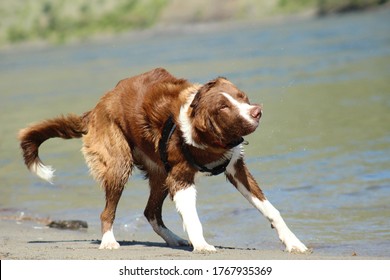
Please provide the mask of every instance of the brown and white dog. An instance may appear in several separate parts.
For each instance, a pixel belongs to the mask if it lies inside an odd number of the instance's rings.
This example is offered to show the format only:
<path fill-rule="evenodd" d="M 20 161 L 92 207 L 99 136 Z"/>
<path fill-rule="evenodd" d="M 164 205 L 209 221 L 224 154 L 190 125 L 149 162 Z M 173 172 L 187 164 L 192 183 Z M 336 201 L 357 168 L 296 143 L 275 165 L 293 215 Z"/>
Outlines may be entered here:
<path fill-rule="evenodd" d="M 62 116 L 44 121 L 21 130 L 19 136 L 25 162 L 29 169 L 40 177 L 51 182 L 54 170 L 42 163 L 38 155 L 38 148 L 47 139 L 57 137 L 66 139 L 83 137 L 83 146 L 82 150 L 93 177 L 102 184 L 106 194 L 106 204 L 101 216 L 102 240 L 99 249 L 116 249 L 120 247 L 113 234 L 113 224 L 118 202 L 134 166 L 142 170 L 150 181 L 150 195 L 144 213 L 155 232 L 164 239 L 169 246 L 186 246 L 192 244 L 194 251 L 215 251 L 215 247 L 205 242 L 202 226 L 197 214 L 195 179 L 200 173 L 216 175 L 223 172 L 228 179 L 248 201 L 268 219 L 288 251 L 305 252 L 307 249 L 289 229 L 279 213 L 266 198 L 244 163 L 242 141 L 244 136 L 254 132 L 258 126 L 262 111 L 261 106 L 249 103 L 248 97 L 227 79 L 220 77 L 203 85 L 193 84 L 183 79 L 177 79 L 165 70 L 160 68 L 143 74 L 120 81 L 115 88 L 104 95 L 94 109 L 80 116 L 72 115 Z M 184 228 L 188 235 L 189 241 L 180 238 L 166 227 L 162 219 L 162 204 L 169 193 L 183 221 Z"/>

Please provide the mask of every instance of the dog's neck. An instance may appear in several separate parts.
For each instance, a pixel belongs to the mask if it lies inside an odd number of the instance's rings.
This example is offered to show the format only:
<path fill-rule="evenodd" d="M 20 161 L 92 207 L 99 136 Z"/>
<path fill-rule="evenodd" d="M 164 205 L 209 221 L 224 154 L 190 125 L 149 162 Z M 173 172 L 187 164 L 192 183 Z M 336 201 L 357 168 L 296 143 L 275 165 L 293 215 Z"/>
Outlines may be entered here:
<path fill-rule="evenodd" d="M 199 84 L 195 84 L 182 92 L 181 95 L 186 99 L 180 109 L 178 120 L 178 124 L 184 140 L 186 144 L 196 147 L 200 149 L 205 149 L 207 146 L 202 143 L 198 143 L 194 138 L 194 131 L 189 114 L 190 106 L 199 90 L 203 86 Z"/>
<path fill-rule="evenodd" d="M 237 146 L 241 144 L 244 140 L 243 138 L 236 142 L 228 145 L 231 146 L 224 153 L 220 154 L 216 154 L 210 158 L 210 153 L 186 143 L 185 144 L 184 137 L 181 142 L 181 149 L 186 160 L 189 164 L 200 172 L 204 173 L 208 173 L 211 175 L 218 175 L 224 172 L 231 160 L 233 154 L 232 149 Z M 172 134 L 175 132 L 177 125 L 176 125 L 172 116 L 170 116 L 165 123 L 163 129 L 161 138 L 159 144 L 159 148 L 160 158 L 164 165 L 164 167 L 167 173 L 171 172 L 172 167 L 168 161 L 168 154 L 167 147 L 171 138 Z M 204 158 L 205 157 L 209 158 L 207 162 L 199 161 L 199 156 Z M 197 151 L 198 160 L 193 156 L 195 148 Z"/>

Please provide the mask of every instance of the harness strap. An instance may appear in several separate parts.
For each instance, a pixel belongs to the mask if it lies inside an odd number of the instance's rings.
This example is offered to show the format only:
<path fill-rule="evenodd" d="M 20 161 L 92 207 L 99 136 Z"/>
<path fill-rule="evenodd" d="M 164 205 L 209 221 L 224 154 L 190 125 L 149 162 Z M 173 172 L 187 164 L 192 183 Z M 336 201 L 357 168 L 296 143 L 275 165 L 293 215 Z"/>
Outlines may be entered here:
<path fill-rule="evenodd" d="M 168 161 L 168 157 L 167 146 L 169 142 L 171 137 L 175 130 L 177 126 L 174 121 L 172 115 L 167 119 L 164 125 L 161 138 L 159 142 L 159 150 L 160 158 L 164 165 L 166 172 L 169 173 L 172 168 Z M 221 164 L 213 168 L 209 168 L 196 162 L 189 150 L 187 144 L 183 141 L 181 147 L 183 154 L 188 162 L 196 169 L 201 172 L 208 173 L 211 175 L 218 175 L 226 171 L 226 169 L 231 160 L 231 157 L 227 159 Z M 227 145 L 230 149 L 240 144 L 245 140 L 241 137 L 239 140 L 234 142 Z"/>
<path fill-rule="evenodd" d="M 199 171 L 203 173 L 210 173 L 210 175 L 218 175 L 226 171 L 226 168 L 230 162 L 231 158 L 227 159 L 221 164 L 211 169 L 203 165 L 198 164 L 194 159 L 191 154 L 189 150 L 187 145 L 184 142 L 182 145 L 182 150 L 185 157 L 188 162 Z"/>
<path fill-rule="evenodd" d="M 176 128 L 176 125 L 173 120 L 172 116 L 170 116 L 165 123 L 163 128 L 162 135 L 162 136 L 159 142 L 159 150 L 160 158 L 164 165 L 164 167 L 167 173 L 171 172 L 171 167 L 168 161 L 168 157 L 167 146 L 170 139 L 172 135 Z"/>

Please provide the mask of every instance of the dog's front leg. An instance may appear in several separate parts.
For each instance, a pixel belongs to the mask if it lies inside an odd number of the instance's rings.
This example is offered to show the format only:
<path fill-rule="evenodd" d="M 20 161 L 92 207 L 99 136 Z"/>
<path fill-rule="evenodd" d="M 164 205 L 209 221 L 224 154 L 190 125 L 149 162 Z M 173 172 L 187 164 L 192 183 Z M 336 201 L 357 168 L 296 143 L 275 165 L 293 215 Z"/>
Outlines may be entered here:
<path fill-rule="evenodd" d="M 279 238 L 286 247 L 286 251 L 291 252 L 297 252 L 302 253 L 308 250 L 306 246 L 300 241 L 288 227 L 281 216 L 279 211 L 268 201 L 247 168 L 242 158 L 240 156 L 235 162 L 231 162 L 226 171 L 227 178 L 249 202 L 263 214 L 270 222 L 272 227 L 276 229 Z"/>
<path fill-rule="evenodd" d="M 196 189 L 194 184 L 188 183 L 188 181 L 182 182 L 175 180 L 173 176 L 169 176 L 167 180 L 167 184 L 170 190 L 171 195 L 176 206 L 176 208 L 182 219 L 183 223 L 183 229 L 187 232 L 189 240 L 193 247 L 195 252 L 196 251 L 200 252 L 205 251 L 216 251 L 215 247 L 207 243 L 204 238 L 202 226 L 197 213 L 196 206 Z"/>

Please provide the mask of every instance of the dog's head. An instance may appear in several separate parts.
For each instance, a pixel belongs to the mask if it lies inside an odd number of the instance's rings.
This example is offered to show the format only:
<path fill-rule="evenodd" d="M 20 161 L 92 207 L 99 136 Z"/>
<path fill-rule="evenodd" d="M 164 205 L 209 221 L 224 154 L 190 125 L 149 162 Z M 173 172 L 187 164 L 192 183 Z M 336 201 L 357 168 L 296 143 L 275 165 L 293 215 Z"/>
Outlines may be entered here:
<path fill-rule="evenodd" d="M 189 108 L 189 114 L 190 122 L 194 131 L 193 132 L 198 139 L 193 139 L 197 142 L 212 147 L 229 148 L 234 146 L 242 141 L 242 137 L 251 133 L 258 127 L 260 118 L 262 114 L 262 106 L 255 104 L 250 104 L 249 100 L 246 94 L 240 90 L 233 84 L 225 78 L 218 78 L 209 82 L 201 87 L 196 94 Z"/>

